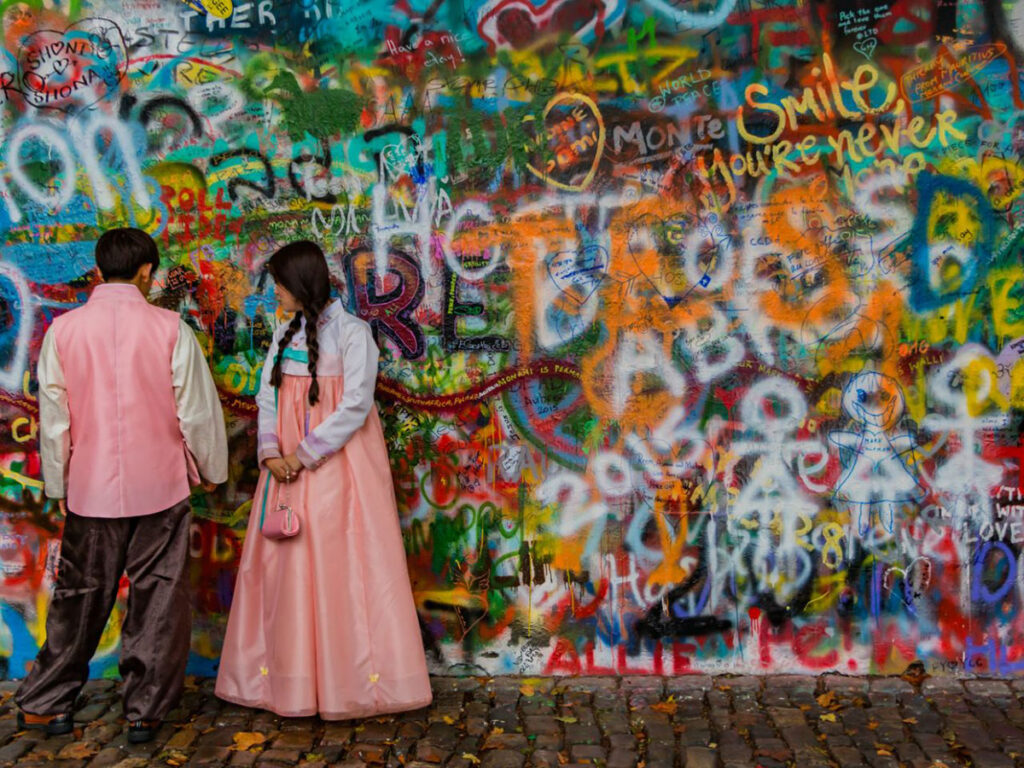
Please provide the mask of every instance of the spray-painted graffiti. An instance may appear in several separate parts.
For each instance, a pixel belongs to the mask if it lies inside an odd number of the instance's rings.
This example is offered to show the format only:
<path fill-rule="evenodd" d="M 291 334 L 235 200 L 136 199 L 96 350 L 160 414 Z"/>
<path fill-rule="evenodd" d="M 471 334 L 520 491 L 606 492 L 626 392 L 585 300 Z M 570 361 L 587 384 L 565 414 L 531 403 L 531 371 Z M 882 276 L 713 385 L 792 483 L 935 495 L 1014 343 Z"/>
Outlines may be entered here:
<path fill-rule="evenodd" d="M 1024 23 L 1018 6 L 993 0 L 826 2 L 736 0 L 678 3 L 655 0 L 307 1 L 48 0 L 2 4 L 3 56 L 0 60 L 0 571 L 0 653 L 7 675 L 20 676 L 40 643 L 61 523 L 40 492 L 34 366 L 41 337 L 55 316 L 83 302 L 93 282 L 92 246 L 103 228 L 124 222 L 151 231 L 165 256 L 155 301 L 181 312 L 205 346 L 228 416 L 234 471 L 216 495 L 197 494 L 193 541 L 196 627 L 192 669 L 214 670 L 256 478 L 253 398 L 262 357 L 277 319 L 263 263 L 282 242 L 313 237 L 326 246 L 339 296 L 371 325 L 383 352 L 378 389 L 422 629 L 435 670 L 472 673 L 760 671 L 833 669 L 858 673 L 898 671 L 918 659 L 932 671 L 1009 674 L 1024 670 L 1024 116 Z M 114 673 L 120 612 L 104 638 L 93 673 Z"/>

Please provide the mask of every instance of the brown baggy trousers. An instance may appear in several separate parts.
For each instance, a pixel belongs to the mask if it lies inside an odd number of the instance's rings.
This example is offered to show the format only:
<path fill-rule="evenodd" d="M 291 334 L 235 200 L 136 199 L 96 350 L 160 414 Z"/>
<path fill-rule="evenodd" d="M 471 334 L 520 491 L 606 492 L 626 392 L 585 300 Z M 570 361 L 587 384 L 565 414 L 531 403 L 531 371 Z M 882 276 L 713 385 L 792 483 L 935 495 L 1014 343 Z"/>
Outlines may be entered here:
<path fill-rule="evenodd" d="M 127 611 L 122 627 L 119 669 L 124 682 L 124 710 L 127 720 L 161 720 L 176 704 L 183 690 L 191 633 L 191 602 L 188 579 L 190 508 L 188 498 L 166 511 L 139 517 L 108 519 L 81 517 L 69 511 L 65 523 L 56 582 L 46 623 L 46 639 L 33 667 L 15 695 L 16 703 L 27 713 L 43 715 L 70 713 L 88 676 L 89 663 L 96 650 L 115 602 L 122 573 L 126 572 L 130 582 Z"/>

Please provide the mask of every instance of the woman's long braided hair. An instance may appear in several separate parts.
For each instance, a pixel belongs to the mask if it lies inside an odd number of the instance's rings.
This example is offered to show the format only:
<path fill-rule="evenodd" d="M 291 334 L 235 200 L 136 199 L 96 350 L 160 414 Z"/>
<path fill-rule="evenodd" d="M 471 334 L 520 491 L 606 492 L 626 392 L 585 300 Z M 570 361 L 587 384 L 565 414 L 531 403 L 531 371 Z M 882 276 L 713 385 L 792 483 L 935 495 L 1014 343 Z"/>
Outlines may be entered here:
<path fill-rule="evenodd" d="M 316 405 L 319 400 L 319 385 L 317 377 L 317 365 L 319 354 L 318 330 L 317 323 L 330 298 L 330 274 L 324 254 L 318 245 L 310 241 L 298 241 L 280 248 L 268 261 L 268 269 L 272 277 L 293 295 L 303 308 L 296 312 L 280 342 L 270 377 L 271 384 L 276 388 L 280 387 L 283 379 L 282 362 L 284 352 L 300 328 L 304 316 L 308 353 L 308 369 L 312 379 L 308 395 L 310 405 Z"/>

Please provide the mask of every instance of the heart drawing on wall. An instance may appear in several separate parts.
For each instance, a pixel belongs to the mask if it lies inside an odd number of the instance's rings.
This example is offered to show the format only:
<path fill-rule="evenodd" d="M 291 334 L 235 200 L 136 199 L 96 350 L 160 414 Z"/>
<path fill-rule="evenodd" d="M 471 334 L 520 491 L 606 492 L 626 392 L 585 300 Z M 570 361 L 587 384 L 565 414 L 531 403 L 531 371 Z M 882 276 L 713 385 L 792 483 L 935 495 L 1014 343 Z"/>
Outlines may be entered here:
<path fill-rule="evenodd" d="M 526 147 L 531 158 L 526 167 L 536 176 L 552 186 L 567 191 L 582 191 L 589 187 L 597 171 L 605 145 L 606 131 L 600 111 L 595 102 L 584 94 L 562 93 L 552 98 L 546 106 L 542 116 L 543 126 L 536 132 L 535 137 Z M 526 116 L 523 125 L 534 122 L 534 116 Z"/>
<path fill-rule="evenodd" d="M 555 254 L 547 263 L 548 273 L 551 280 L 562 293 L 577 303 L 582 304 L 590 298 L 603 280 L 608 264 L 608 255 L 605 249 L 595 244 L 590 244 L 577 251 L 562 251 Z"/>
<path fill-rule="evenodd" d="M 119 28 L 113 21 L 96 17 L 79 20 L 62 31 L 47 29 L 38 30 L 22 38 L 18 56 L 18 89 L 27 101 L 34 107 L 67 110 L 75 107 L 85 108 L 101 100 L 110 92 L 116 92 L 119 83 L 127 71 L 127 54 L 125 41 Z"/>

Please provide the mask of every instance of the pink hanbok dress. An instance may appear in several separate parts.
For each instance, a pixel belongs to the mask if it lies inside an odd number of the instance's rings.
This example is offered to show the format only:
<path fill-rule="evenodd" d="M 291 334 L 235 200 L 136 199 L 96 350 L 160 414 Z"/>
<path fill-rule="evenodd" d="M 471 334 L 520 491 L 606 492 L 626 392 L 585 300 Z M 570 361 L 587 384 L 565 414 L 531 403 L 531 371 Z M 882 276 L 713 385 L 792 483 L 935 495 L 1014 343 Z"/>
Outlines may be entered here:
<path fill-rule="evenodd" d="M 281 486 L 264 467 L 254 498 L 215 688 L 219 698 L 286 716 L 320 715 L 325 720 L 349 719 L 421 708 L 431 702 L 432 694 L 404 550 L 385 441 L 373 398 L 378 352 L 367 323 L 349 315 L 335 299 L 318 321 L 320 403 L 310 408 L 305 329 L 300 330 L 286 350 L 283 364 L 284 382 L 278 391 L 269 384 L 269 375 L 284 328 L 279 329 L 270 348 L 257 401 L 260 408 L 259 461 L 295 452 L 305 467 L 295 482 Z M 268 511 L 284 501 L 300 516 L 301 531 L 295 537 L 271 541 L 258 533 L 265 496 Z"/>

